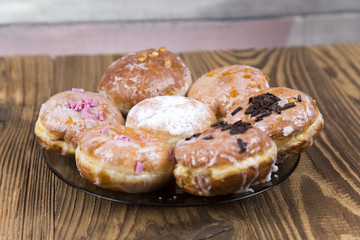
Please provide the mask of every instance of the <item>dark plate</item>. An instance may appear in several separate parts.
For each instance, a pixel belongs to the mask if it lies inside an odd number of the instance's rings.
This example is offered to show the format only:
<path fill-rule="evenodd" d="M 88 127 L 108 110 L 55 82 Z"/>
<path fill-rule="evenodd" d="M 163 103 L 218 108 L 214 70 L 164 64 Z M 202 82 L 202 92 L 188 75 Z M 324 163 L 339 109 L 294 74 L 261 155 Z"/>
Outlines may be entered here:
<path fill-rule="evenodd" d="M 256 195 L 272 188 L 280 183 L 288 177 L 294 171 L 298 164 L 300 159 L 300 155 L 291 158 L 278 165 L 278 171 L 272 174 L 271 181 L 261 184 L 252 185 L 253 192 L 237 193 L 213 197 L 199 197 L 188 194 L 181 189 L 177 187 L 174 180 L 167 186 L 155 192 L 150 193 L 134 194 L 125 193 L 108 190 L 99 187 L 82 178 L 77 170 L 74 157 L 65 157 L 51 151 L 47 151 L 43 150 L 46 162 L 50 169 L 62 180 L 73 187 L 88 194 L 116 202 L 129 204 L 144 205 L 166 207 L 176 207 L 197 206 L 218 203 L 222 203 L 235 201 L 243 199 Z"/>

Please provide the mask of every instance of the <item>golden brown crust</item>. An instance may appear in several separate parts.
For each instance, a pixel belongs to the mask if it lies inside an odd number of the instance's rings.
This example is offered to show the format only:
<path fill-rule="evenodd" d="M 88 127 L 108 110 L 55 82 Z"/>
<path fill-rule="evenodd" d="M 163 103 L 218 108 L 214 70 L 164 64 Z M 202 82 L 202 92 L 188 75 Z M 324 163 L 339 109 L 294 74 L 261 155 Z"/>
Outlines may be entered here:
<path fill-rule="evenodd" d="M 279 159 L 283 158 L 282 156 L 299 154 L 306 148 L 311 145 L 316 136 L 318 136 L 322 128 L 323 120 L 315 101 L 308 95 L 300 91 L 282 87 L 277 88 L 270 88 L 259 91 L 253 96 L 258 96 L 262 94 L 270 93 L 281 99 L 278 103 L 281 106 L 293 102 L 296 106 L 281 111 L 280 114 L 273 112 L 259 121 L 255 121 L 256 117 L 260 115 L 252 116 L 244 112 L 250 107 L 252 103 L 249 103 L 249 98 L 237 103 L 228 113 L 226 119 L 230 123 L 240 120 L 252 123 L 256 127 L 260 128 L 262 130 L 276 142 L 279 152 Z M 231 112 L 240 106 L 240 107 L 244 108 L 232 116 Z M 300 96 L 300 102 L 296 99 Z"/>
<path fill-rule="evenodd" d="M 268 178 L 271 172 L 274 163 L 276 159 L 277 149 L 275 143 L 259 129 L 253 128 L 248 129 L 245 133 L 230 135 L 230 130 L 222 131 L 220 127 L 211 128 L 200 135 L 189 140 L 182 140 L 175 146 L 175 156 L 177 163 L 174 173 L 178 186 L 182 188 L 189 193 L 202 196 L 211 196 L 228 194 L 237 191 L 247 191 L 250 184 Z M 237 140 L 240 139 L 246 144 L 246 150 L 242 151 Z"/>
<path fill-rule="evenodd" d="M 219 118 L 223 118 L 236 101 L 240 101 L 248 96 L 253 94 L 262 89 L 269 87 L 268 83 L 269 79 L 264 72 L 256 68 L 244 65 L 231 65 L 215 69 L 205 74 L 195 81 L 195 83 L 190 88 L 187 96 L 195 99 L 209 106 L 217 116 Z"/>
<path fill-rule="evenodd" d="M 98 88 L 99 92 L 110 98 L 123 113 L 127 113 L 133 106 L 143 100 L 151 97 L 169 95 L 185 95 L 192 83 L 190 71 L 181 59 L 175 54 L 163 48 L 158 49 L 148 49 L 129 54 L 118 60 L 112 64 L 101 78 Z"/>
<path fill-rule="evenodd" d="M 136 130 L 120 125 L 110 125 L 105 127 L 97 127 L 89 130 L 80 138 L 78 147 L 76 150 L 76 161 L 79 172 L 85 178 L 91 182 L 101 187 L 118 191 L 133 193 L 153 191 L 168 183 L 172 175 L 174 163 L 169 154 L 170 145 L 167 143 L 142 131 Z M 140 172 L 136 172 L 136 166 L 140 163 L 143 168 Z"/>

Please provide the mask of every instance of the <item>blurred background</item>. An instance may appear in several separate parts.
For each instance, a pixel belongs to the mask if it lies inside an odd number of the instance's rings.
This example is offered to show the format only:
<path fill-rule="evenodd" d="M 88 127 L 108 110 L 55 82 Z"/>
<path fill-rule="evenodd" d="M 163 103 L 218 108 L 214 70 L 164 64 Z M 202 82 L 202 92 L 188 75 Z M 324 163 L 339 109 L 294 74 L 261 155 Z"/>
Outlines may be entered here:
<path fill-rule="evenodd" d="M 101 0 L 34 0 L 30 1 L 20 0 L 0 0 L 0 55 L 7 55 L 48 54 L 52 56 L 62 55 L 123 53 L 153 47 L 165 46 L 170 50 L 177 52 L 182 51 L 196 51 L 291 46 L 314 45 L 353 42 L 360 42 L 360 0 L 211 0 Z"/>

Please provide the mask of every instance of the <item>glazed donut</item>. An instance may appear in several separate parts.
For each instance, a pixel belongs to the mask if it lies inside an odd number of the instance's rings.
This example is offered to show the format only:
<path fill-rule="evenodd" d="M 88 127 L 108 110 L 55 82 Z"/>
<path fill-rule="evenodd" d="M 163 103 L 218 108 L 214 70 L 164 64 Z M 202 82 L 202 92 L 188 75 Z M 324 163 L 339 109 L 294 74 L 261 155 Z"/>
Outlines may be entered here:
<path fill-rule="evenodd" d="M 169 182 L 172 176 L 172 172 L 175 162 L 169 157 L 170 144 L 149 134 L 120 125 L 106 125 L 93 128 L 84 133 L 80 139 L 76 152 L 76 164 L 81 176 L 94 184 L 103 188 L 130 193 L 135 193 L 150 192 L 160 188 Z"/>
<path fill-rule="evenodd" d="M 248 123 L 240 121 L 231 125 L 220 121 L 213 124 L 211 128 L 202 133 L 178 142 L 175 148 L 175 156 L 177 163 L 174 171 L 174 175 L 178 186 L 193 195 L 206 196 L 224 195 L 229 193 L 250 191 L 249 186 L 254 183 L 270 180 L 271 172 L 275 170 L 274 164 L 276 160 L 277 150 L 275 143 L 262 131 L 253 127 Z"/>
<path fill-rule="evenodd" d="M 193 99 L 181 96 L 160 96 L 147 99 L 141 102 L 132 108 L 128 114 L 126 122 L 126 126 L 141 130 L 149 133 L 154 136 L 156 136 L 170 143 L 174 147 L 177 141 L 184 138 L 207 129 L 216 121 L 216 117 L 210 108 L 200 102 Z"/>
<path fill-rule="evenodd" d="M 262 130 L 275 141 L 278 149 L 278 161 L 283 160 L 290 156 L 298 154 L 311 145 L 322 129 L 323 125 L 323 118 L 314 100 L 308 95 L 300 91 L 282 87 L 265 89 L 257 92 L 255 96 L 246 99 L 233 107 L 228 113 L 226 118 L 229 124 L 240 120 L 252 123 L 254 127 L 257 127 Z"/>
<path fill-rule="evenodd" d="M 99 92 L 113 101 L 123 114 L 127 114 L 130 109 L 136 104 L 145 99 L 157 96 L 170 95 L 180 95 L 185 96 L 192 82 L 190 71 L 183 61 L 178 56 L 163 47 L 159 49 L 148 49 L 129 54 L 111 64 L 101 79 L 98 88 Z"/>
<path fill-rule="evenodd" d="M 81 89 L 77 89 L 73 88 L 73 90 L 56 94 L 46 101 L 41 107 L 38 119 L 35 125 L 35 133 L 38 138 L 41 145 L 45 148 L 59 152 L 64 155 L 73 156 L 80 136 L 88 129 L 96 126 L 110 124 L 108 123 L 119 124 L 124 124 L 124 119 L 119 110 L 113 105 L 111 101 L 96 93 L 86 92 Z"/>
<path fill-rule="evenodd" d="M 263 71 L 256 68 L 244 65 L 233 65 L 215 69 L 201 76 L 190 88 L 187 96 L 195 99 L 207 105 L 211 108 L 218 118 L 224 118 L 229 110 L 231 108 L 235 101 L 240 101 L 248 96 L 253 94 L 258 91 L 265 88 L 269 88 L 268 82 L 270 80 Z"/>

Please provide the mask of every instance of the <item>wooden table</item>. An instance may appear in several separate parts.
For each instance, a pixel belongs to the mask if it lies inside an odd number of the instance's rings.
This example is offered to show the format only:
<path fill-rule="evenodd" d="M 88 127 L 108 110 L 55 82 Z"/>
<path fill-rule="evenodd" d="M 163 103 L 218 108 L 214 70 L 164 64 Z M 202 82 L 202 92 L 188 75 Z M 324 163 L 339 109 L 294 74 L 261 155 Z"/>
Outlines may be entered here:
<path fill-rule="evenodd" d="M 121 204 L 97 198 L 76 190 L 57 178 L 45 164 L 41 149 L 33 130 L 41 104 L 56 93 L 76 87 L 96 91 L 98 80 L 111 62 L 119 57 L 114 55 L 100 56 L 69 56 L 52 59 L 47 56 L 21 56 L 0 58 L 0 237 L 5 239 L 194 239 L 334 239 L 360 237 L 360 65 L 360 43 L 327 46 L 186 53 L 180 54 L 192 71 L 194 79 L 213 68 L 230 64 L 248 64 L 262 69 L 271 77 L 271 86 L 286 86 L 304 91 L 315 98 L 325 120 L 325 128 L 312 147 L 302 154 L 299 165 L 293 174 L 277 187 L 251 198 L 231 203 L 188 208 L 152 207 Z"/>

